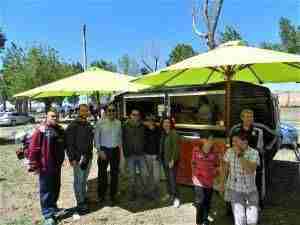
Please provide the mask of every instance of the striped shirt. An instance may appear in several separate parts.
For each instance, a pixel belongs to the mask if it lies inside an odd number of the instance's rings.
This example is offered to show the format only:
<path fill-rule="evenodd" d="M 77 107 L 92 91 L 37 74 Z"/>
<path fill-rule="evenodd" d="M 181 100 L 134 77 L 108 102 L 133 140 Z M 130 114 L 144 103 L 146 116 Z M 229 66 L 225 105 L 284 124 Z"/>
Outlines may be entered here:
<path fill-rule="evenodd" d="M 255 182 L 255 173 L 253 174 L 246 174 L 241 165 L 240 160 L 237 156 L 233 148 L 229 148 L 226 152 L 223 160 L 229 164 L 229 173 L 226 184 L 226 189 L 227 189 L 238 192 L 245 193 L 250 193 L 258 190 L 257 189 Z M 258 165 L 260 164 L 258 152 L 254 149 L 250 147 L 248 147 L 248 148 L 245 152 L 243 157 L 247 160 L 255 163 Z"/>

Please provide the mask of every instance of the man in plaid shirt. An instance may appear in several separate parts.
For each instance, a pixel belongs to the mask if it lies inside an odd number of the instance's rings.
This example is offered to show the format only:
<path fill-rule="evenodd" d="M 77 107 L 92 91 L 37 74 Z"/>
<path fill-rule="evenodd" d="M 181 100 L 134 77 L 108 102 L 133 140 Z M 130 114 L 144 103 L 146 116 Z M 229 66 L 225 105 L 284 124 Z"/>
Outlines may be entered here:
<path fill-rule="evenodd" d="M 225 174 L 227 174 L 227 179 L 225 187 L 225 200 L 230 201 L 232 206 L 233 216 L 234 214 L 235 225 L 256 225 L 258 218 L 258 193 L 257 188 L 255 182 L 256 171 L 256 167 L 260 164 L 259 160 L 259 156 L 257 151 L 248 146 L 248 142 L 245 136 L 234 136 L 232 142 L 233 140 L 233 148 L 228 149 L 224 157 L 225 165 Z"/>

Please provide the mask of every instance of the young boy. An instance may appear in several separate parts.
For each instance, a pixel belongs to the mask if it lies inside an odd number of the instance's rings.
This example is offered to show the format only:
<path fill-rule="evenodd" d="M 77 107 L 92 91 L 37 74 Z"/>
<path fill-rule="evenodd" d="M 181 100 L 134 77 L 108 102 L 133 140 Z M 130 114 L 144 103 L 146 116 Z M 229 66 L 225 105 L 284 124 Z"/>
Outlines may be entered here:
<path fill-rule="evenodd" d="M 213 191 L 213 182 L 217 172 L 217 168 L 219 160 L 218 154 L 213 151 L 213 142 L 210 138 L 203 144 L 202 148 L 196 147 L 193 149 L 192 162 L 192 178 L 194 186 L 195 192 L 195 202 L 194 204 L 196 208 L 196 225 L 209 225 L 208 215 Z"/>

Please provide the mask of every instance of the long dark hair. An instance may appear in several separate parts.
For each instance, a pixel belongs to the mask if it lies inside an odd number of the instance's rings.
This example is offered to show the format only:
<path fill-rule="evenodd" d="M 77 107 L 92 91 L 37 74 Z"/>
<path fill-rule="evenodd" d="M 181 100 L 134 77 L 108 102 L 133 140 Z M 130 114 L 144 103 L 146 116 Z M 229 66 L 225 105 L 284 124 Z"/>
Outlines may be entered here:
<path fill-rule="evenodd" d="M 173 129 L 175 129 L 175 121 L 173 117 L 166 116 L 162 118 L 160 124 L 161 129 L 164 130 L 163 126 L 163 122 L 166 120 L 168 120 L 170 123 L 170 127 L 171 131 Z"/>

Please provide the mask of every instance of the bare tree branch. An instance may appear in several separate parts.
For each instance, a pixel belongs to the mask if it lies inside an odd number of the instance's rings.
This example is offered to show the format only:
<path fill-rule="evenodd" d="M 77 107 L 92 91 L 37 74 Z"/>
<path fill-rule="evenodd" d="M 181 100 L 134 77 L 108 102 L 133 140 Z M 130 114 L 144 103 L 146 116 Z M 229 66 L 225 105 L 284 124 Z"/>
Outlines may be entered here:
<path fill-rule="evenodd" d="M 143 59 L 142 58 L 142 62 L 145 67 L 151 72 L 153 72 L 153 68 L 147 64 L 145 60 Z"/>
<path fill-rule="evenodd" d="M 199 37 L 204 38 L 206 39 L 209 49 L 212 49 L 216 47 L 215 34 L 218 22 L 223 4 L 224 0 L 203 0 L 202 11 L 202 12 L 204 23 L 207 29 L 207 33 L 203 33 L 198 30 L 196 26 L 196 22 L 197 14 L 199 14 L 199 12 L 197 12 L 196 1 L 198 0 L 194 0 L 193 2 L 192 21 L 193 30 Z"/>
<path fill-rule="evenodd" d="M 157 71 L 159 64 L 160 55 L 159 48 L 153 40 L 149 45 L 145 47 L 142 54 L 141 59 L 142 64 L 145 66 L 148 71 L 153 72 Z"/>
<path fill-rule="evenodd" d="M 208 39 L 207 38 L 207 33 L 200 32 L 197 28 L 196 25 L 196 21 L 197 11 L 196 6 L 193 6 L 192 11 L 192 27 L 195 34 L 202 38 Z"/>

